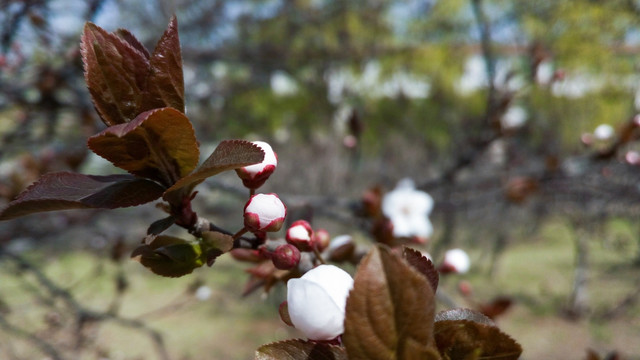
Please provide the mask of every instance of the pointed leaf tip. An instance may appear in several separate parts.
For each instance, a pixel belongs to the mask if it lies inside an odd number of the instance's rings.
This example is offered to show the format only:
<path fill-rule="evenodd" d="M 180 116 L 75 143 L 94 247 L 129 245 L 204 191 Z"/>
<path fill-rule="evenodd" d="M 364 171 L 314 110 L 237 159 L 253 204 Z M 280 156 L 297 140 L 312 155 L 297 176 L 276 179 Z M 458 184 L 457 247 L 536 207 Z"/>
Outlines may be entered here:
<path fill-rule="evenodd" d="M 218 174 L 222 172 L 258 163 L 262 161 L 264 157 L 264 151 L 254 144 L 250 142 L 242 140 L 225 140 L 220 143 L 209 157 L 192 173 L 176 182 L 172 187 L 167 190 L 163 196 L 164 200 L 168 200 L 184 187 L 189 191 L 198 184 L 207 178 Z"/>
<path fill-rule="evenodd" d="M 104 123 L 109 126 L 128 122 L 134 118 L 140 113 L 143 99 L 146 80 L 149 72 L 149 62 L 145 55 L 124 39 L 99 27 L 92 23 L 86 22 L 81 39 L 81 53 L 84 66 L 85 80 L 95 107 Z"/>
<path fill-rule="evenodd" d="M 111 209 L 139 205 L 155 200 L 163 193 L 163 187 L 152 181 L 127 175 L 94 176 L 67 172 L 57 172 L 43 175 L 38 181 L 30 186 L 5 208 L 0 213 L 0 220 L 7 220 L 39 212 L 73 209 L 92 208 L 106 208 Z"/>
<path fill-rule="evenodd" d="M 403 247 L 403 257 L 407 262 L 410 265 L 416 270 L 425 276 L 429 282 L 434 292 L 436 292 L 439 282 L 439 275 L 432 261 L 430 260 L 417 250 L 407 247 Z"/>
<path fill-rule="evenodd" d="M 194 130 L 188 118 L 176 109 L 170 108 L 162 108 L 142 113 L 129 123 L 116 125 L 108 128 L 100 133 L 89 138 L 88 145 L 92 151 L 111 162 L 115 165 L 135 175 L 155 180 L 169 187 L 193 170 L 197 165 L 199 157 L 199 149 Z"/>
<path fill-rule="evenodd" d="M 166 30 L 158 42 L 151 56 L 150 63 L 150 71 L 147 83 L 147 95 L 145 98 L 145 108 L 172 107 L 182 112 L 185 112 L 184 97 L 184 84 L 181 53 L 181 49 L 178 32 L 177 18 L 173 15 Z"/>
<path fill-rule="evenodd" d="M 350 360 L 359 359 L 440 359 L 433 336 L 433 323 L 435 308 L 434 292 L 426 278 L 415 270 L 400 257 L 392 253 L 387 247 L 377 246 L 360 263 L 354 279 L 354 287 L 348 298 L 346 308 L 345 330 L 343 340 Z"/>

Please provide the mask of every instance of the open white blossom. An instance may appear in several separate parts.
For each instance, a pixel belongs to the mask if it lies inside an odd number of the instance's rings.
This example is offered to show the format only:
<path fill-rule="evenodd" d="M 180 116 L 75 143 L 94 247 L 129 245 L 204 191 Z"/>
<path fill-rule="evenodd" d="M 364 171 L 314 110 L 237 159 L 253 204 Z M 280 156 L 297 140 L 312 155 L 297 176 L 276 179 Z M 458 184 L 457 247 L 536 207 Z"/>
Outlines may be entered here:
<path fill-rule="evenodd" d="M 393 235 L 397 237 L 410 237 L 429 238 L 433 232 L 433 227 L 428 217 L 432 210 L 434 205 L 434 200 L 428 193 L 415 189 L 415 184 L 411 179 L 405 178 L 399 182 L 395 189 L 385 195 L 382 201 L 382 210 L 384 215 L 389 218 L 393 225 Z"/>
<path fill-rule="evenodd" d="M 289 316 L 294 327 L 301 331 L 309 340 L 332 340 L 344 332 L 345 309 L 347 297 L 353 286 L 353 279 L 347 272 L 333 265 L 321 265 L 305 273 L 300 279 L 292 279 L 287 282 L 287 300 Z"/>
<path fill-rule="evenodd" d="M 527 121 L 528 115 L 525 109 L 519 106 L 511 106 L 502 117 L 500 121 L 502 128 L 507 129 L 514 129 L 522 127 Z"/>

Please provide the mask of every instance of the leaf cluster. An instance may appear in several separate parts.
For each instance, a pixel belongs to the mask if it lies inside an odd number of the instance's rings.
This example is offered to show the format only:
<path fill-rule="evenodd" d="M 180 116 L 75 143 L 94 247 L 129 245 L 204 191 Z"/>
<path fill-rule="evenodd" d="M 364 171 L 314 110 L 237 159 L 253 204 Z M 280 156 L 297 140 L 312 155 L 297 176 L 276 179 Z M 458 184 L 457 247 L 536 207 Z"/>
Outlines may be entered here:
<path fill-rule="evenodd" d="M 0 211 L 0 220 L 7 220 L 39 212 L 72 209 L 110 209 L 140 205 L 162 198 L 168 203 L 164 207 L 170 216 L 151 224 L 146 241 L 132 256 L 160 276 L 182 276 L 205 263 L 212 264 L 216 256 L 231 249 L 229 237 L 219 233 L 211 236 L 199 233 L 195 242 L 158 235 L 174 223 L 190 229 L 198 218 L 189 205 L 194 196 L 193 188 L 207 178 L 222 172 L 261 162 L 265 154 L 261 149 L 247 141 L 235 140 L 222 141 L 210 156 L 199 166 L 199 145 L 191 122 L 185 114 L 183 73 L 177 19 L 173 17 L 153 52 L 149 52 L 128 30 L 120 29 L 112 34 L 92 23 L 85 24 L 81 42 L 85 78 L 94 106 L 107 128 L 87 140 L 89 149 L 130 174 L 101 176 L 64 172 L 46 174 Z"/>

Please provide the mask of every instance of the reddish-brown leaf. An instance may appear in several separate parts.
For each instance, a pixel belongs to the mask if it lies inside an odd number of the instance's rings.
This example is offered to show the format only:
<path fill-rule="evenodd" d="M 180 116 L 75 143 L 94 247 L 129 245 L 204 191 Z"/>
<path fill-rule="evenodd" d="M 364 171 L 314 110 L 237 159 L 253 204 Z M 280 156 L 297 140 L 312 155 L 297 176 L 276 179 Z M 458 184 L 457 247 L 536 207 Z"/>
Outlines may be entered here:
<path fill-rule="evenodd" d="M 22 193 L 4 209 L 0 213 L 0 220 L 6 220 L 39 212 L 70 209 L 91 208 L 115 208 L 139 205 L 155 200 L 162 194 L 164 188 L 155 182 L 128 175 L 94 176 L 65 172 L 58 172 L 44 175 L 35 183 L 28 188 Z"/>
<path fill-rule="evenodd" d="M 119 28 L 121 29 L 116 30 L 115 34 L 124 40 L 128 43 L 134 48 L 139 51 L 148 59 L 151 57 L 148 51 L 140 41 L 130 32 L 126 29 Z"/>
<path fill-rule="evenodd" d="M 354 287 L 348 298 L 346 308 L 345 330 L 343 340 L 350 360 L 367 359 L 371 360 L 408 359 L 440 359 L 433 337 L 433 324 L 435 307 L 434 292 L 427 279 L 398 256 L 390 252 L 386 247 L 378 246 L 373 249 L 361 262 L 354 279 Z"/>
<path fill-rule="evenodd" d="M 146 82 L 150 69 L 149 59 L 136 47 L 132 46 L 130 41 L 108 32 L 92 23 L 86 23 L 81 41 L 81 50 L 84 67 L 85 79 L 94 104 L 103 122 L 109 126 L 125 123 L 135 118 L 141 111 L 144 96 L 143 92 L 146 87 Z"/>
<path fill-rule="evenodd" d="M 193 127 L 187 117 L 179 111 L 172 108 L 163 108 L 142 113 L 129 123 L 112 126 L 89 139 L 88 145 L 95 153 L 110 161 L 115 165 L 135 175 L 156 180 L 169 187 L 193 170 L 197 164 L 199 156 L 199 150 Z"/>
<path fill-rule="evenodd" d="M 436 292 L 438 286 L 439 280 L 439 274 L 431 260 L 430 260 L 424 256 L 418 251 L 412 248 L 404 247 L 403 250 L 403 257 L 413 268 L 417 270 L 426 277 L 432 287 L 433 291 Z"/>
<path fill-rule="evenodd" d="M 323 343 L 319 343 L 295 339 L 263 345 L 256 351 L 255 360 L 347 360 L 347 355 L 343 347 Z"/>
<path fill-rule="evenodd" d="M 440 352 L 445 358 L 452 359 L 467 359 L 471 360 L 482 359 L 517 360 L 522 352 L 522 348 L 517 342 L 494 326 L 469 320 L 442 320 L 436 322 L 434 332 L 437 345 Z"/>
<path fill-rule="evenodd" d="M 178 33 L 177 19 L 174 15 L 171 19 L 167 29 L 157 44 L 150 60 L 150 71 L 147 83 L 147 94 L 144 99 L 145 109 L 149 109 L 163 107 L 172 107 L 184 113 L 184 84 L 182 66 L 181 51 Z"/>
<path fill-rule="evenodd" d="M 248 141 L 238 140 L 225 140 L 220 143 L 209 157 L 191 174 L 181 179 L 165 192 L 163 199 L 168 200 L 184 187 L 189 193 L 192 188 L 205 179 L 225 171 L 234 169 L 258 163 L 262 161 L 264 157 L 264 152 L 257 146 Z"/>

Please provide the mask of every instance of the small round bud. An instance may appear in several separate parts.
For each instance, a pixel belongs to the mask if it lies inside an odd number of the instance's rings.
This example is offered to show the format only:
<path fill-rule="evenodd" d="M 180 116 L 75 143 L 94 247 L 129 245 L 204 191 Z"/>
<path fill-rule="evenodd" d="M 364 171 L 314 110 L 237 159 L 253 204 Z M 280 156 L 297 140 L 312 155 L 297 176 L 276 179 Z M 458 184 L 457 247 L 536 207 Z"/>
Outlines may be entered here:
<path fill-rule="evenodd" d="M 251 231 L 260 231 L 273 232 L 277 231 L 281 228 L 286 216 L 286 207 L 281 201 L 277 195 L 272 193 L 273 194 L 257 194 L 252 196 L 246 204 L 244 210 L 244 221 L 245 227 Z"/>
<path fill-rule="evenodd" d="M 340 262 L 345 261 L 351 259 L 355 251 L 355 245 L 352 236 L 348 235 L 340 235 L 331 240 L 331 242 L 328 248 L 328 258 L 332 261 Z"/>
<path fill-rule="evenodd" d="M 277 247 L 272 256 L 272 261 L 275 267 L 282 270 L 289 270 L 294 268 L 298 265 L 300 261 L 301 255 L 300 251 L 294 246 L 290 244 L 284 244 Z"/>
<path fill-rule="evenodd" d="M 293 223 L 287 230 L 286 235 L 286 241 L 290 244 L 294 245 L 301 251 L 311 251 L 314 245 L 313 242 L 313 231 L 310 225 L 307 221 L 303 220 L 298 220 Z"/>
<path fill-rule="evenodd" d="M 235 170 L 237 174 L 242 180 L 244 186 L 250 189 L 256 189 L 263 185 L 265 182 L 275 170 L 277 166 L 277 156 L 268 143 L 260 141 L 256 141 L 252 143 L 261 148 L 265 154 L 263 161 L 260 163 L 243 167 Z"/>
<path fill-rule="evenodd" d="M 314 231 L 313 236 L 313 241 L 314 243 L 317 247 L 319 251 L 322 251 L 328 247 L 330 243 L 331 239 L 330 235 L 328 231 L 324 229 L 318 229 Z"/>

